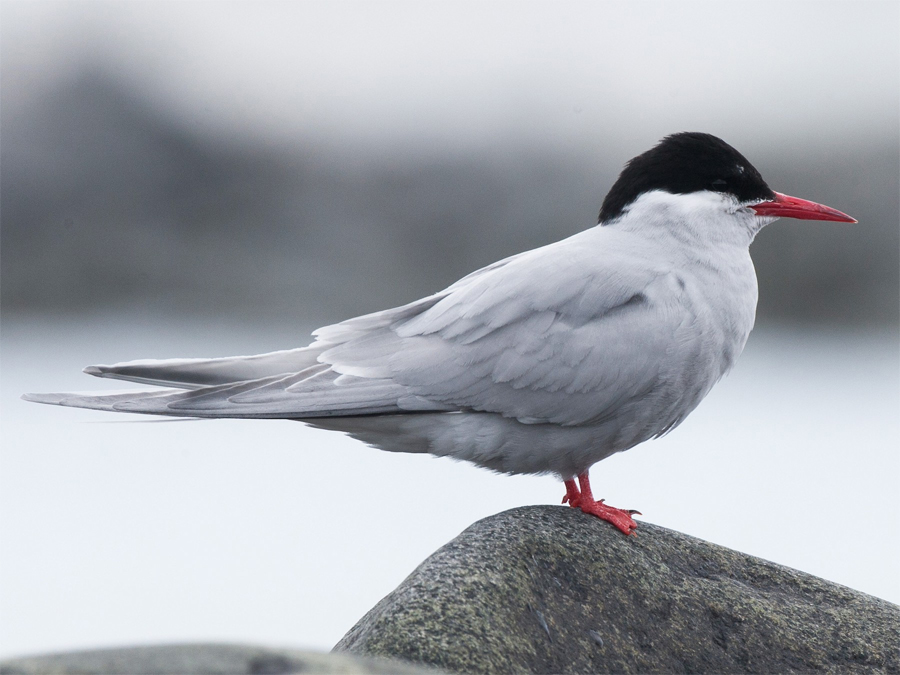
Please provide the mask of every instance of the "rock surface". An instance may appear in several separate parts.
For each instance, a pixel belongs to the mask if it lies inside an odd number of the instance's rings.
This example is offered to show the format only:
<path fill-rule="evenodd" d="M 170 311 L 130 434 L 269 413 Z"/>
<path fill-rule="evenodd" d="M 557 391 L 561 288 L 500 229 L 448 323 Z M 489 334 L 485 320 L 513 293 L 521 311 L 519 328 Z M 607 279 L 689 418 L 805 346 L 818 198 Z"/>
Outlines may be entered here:
<path fill-rule="evenodd" d="M 335 647 L 335 651 L 400 658 L 453 671 L 477 673 L 677 673 L 900 672 L 900 607 L 825 580 L 643 522 L 636 537 L 626 537 L 607 524 L 568 507 L 524 507 L 479 521 L 426 560 L 395 590 L 374 607 Z"/>
<path fill-rule="evenodd" d="M 1 675 L 275 675 L 301 673 L 329 673 L 351 675 L 435 675 L 439 671 L 393 660 L 237 645 L 211 644 L 183 644 L 95 650 L 64 653 L 7 660 L 0 664 Z"/>

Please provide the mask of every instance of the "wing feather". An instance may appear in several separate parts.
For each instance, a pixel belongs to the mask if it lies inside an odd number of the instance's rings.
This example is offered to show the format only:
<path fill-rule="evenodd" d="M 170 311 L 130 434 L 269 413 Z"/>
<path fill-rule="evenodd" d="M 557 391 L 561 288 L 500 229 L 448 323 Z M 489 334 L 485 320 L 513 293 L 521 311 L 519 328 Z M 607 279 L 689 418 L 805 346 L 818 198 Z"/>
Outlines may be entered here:
<path fill-rule="evenodd" d="M 209 417 L 306 418 L 462 410 L 492 412 L 527 423 L 589 424 L 613 414 L 617 408 L 652 392 L 665 373 L 662 364 L 678 364 L 678 333 L 691 308 L 669 306 L 681 295 L 671 292 L 670 265 L 642 249 L 646 240 L 615 241 L 630 234 L 598 227 L 544 248 L 514 256 L 469 275 L 442 292 L 404 306 L 359 317 L 315 331 L 316 340 L 307 347 L 248 357 L 132 362 L 86 369 L 90 374 L 178 388 L 164 391 L 105 395 L 42 395 L 41 402 L 154 414 Z"/>
<path fill-rule="evenodd" d="M 528 422 L 548 422 L 570 425 L 589 423 L 629 400 L 645 395 L 657 384 L 682 312 L 668 312 L 666 304 L 674 298 L 666 264 L 650 265 L 638 245 L 616 247 L 620 251 L 631 251 L 631 255 L 604 256 L 603 242 L 585 242 L 586 237 L 613 238 L 626 235 L 602 228 L 514 258 L 437 298 L 420 312 L 371 333 L 340 341 L 319 356 L 336 371 L 390 379 L 423 399 L 465 410 L 494 412 Z M 567 397 L 553 395 L 565 390 Z"/>

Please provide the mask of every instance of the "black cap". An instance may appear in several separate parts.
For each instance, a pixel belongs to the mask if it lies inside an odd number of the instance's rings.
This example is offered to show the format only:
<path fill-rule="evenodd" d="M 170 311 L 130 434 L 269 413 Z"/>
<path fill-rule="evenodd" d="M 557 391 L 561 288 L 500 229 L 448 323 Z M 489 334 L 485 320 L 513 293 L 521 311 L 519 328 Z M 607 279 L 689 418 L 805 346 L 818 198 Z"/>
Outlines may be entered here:
<path fill-rule="evenodd" d="M 632 202 L 645 192 L 659 190 L 675 194 L 684 194 L 706 190 L 731 194 L 741 202 L 761 201 L 774 199 L 775 195 L 752 164 L 734 148 L 713 135 L 696 132 L 683 132 L 668 136 L 653 148 L 629 161 L 603 202 L 598 223 L 605 223 L 617 218 Z"/>

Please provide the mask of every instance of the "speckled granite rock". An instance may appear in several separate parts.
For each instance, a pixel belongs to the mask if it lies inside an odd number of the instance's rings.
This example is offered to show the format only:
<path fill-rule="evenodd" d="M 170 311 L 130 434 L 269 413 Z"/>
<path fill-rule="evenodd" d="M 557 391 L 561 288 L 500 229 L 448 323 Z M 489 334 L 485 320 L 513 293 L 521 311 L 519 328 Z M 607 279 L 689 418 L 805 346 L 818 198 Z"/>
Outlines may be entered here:
<path fill-rule="evenodd" d="M 328 654 L 238 645 L 206 644 L 182 644 L 108 649 L 63 653 L 7 660 L 0 664 L 0 675 L 265 675 L 308 673 L 359 675 L 439 675 L 439 671 L 394 660 L 360 657 L 347 654 Z"/>
<path fill-rule="evenodd" d="M 607 524 L 566 507 L 523 507 L 479 521 L 426 560 L 394 591 L 374 607 L 335 647 L 336 651 L 401 658 L 454 671 L 477 673 L 677 673 L 900 672 L 900 607 L 824 580 L 643 522 L 638 537 L 625 537 Z"/>

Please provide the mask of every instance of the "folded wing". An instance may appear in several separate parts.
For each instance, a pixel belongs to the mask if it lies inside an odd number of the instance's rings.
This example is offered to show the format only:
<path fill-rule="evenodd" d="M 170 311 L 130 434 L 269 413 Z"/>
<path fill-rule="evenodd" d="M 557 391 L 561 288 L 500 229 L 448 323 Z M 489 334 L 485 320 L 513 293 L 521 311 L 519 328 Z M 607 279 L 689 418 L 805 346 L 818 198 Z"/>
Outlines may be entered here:
<path fill-rule="evenodd" d="M 604 228 L 596 228 L 553 245 L 521 254 L 475 272 L 442 292 L 404 306 L 356 318 L 318 330 L 315 341 L 307 347 L 248 357 L 133 362 L 85 369 L 92 375 L 171 387 L 165 390 L 97 395 L 56 394 L 27 396 L 39 402 L 107 410 L 194 417 L 305 418 L 465 410 L 492 412 L 527 423 L 592 424 L 611 414 L 625 402 L 649 394 L 662 376 L 659 368 L 686 313 L 666 307 L 665 270 L 627 246 L 615 250 L 632 250 L 631 257 L 604 258 L 603 237 L 624 236 Z"/>

